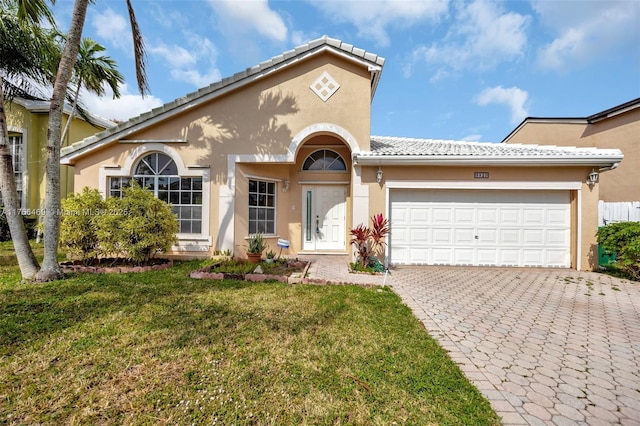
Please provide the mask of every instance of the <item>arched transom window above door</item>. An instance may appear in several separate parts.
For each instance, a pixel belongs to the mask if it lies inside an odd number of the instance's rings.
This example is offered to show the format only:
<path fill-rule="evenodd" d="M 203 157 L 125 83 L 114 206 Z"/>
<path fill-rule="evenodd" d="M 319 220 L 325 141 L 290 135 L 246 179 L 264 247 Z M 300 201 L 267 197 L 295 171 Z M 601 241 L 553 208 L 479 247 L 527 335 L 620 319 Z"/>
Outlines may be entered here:
<path fill-rule="evenodd" d="M 337 152 L 326 149 L 321 150 L 317 150 L 307 157 L 303 164 L 302 171 L 347 171 L 345 160 Z"/>

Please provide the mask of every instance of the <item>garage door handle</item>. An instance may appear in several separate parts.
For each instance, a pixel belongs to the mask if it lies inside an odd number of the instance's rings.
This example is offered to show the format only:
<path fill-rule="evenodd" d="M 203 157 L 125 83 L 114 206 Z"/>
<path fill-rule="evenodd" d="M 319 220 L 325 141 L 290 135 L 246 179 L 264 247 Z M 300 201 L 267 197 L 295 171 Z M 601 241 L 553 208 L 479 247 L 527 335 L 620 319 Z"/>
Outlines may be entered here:
<path fill-rule="evenodd" d="M 479 240 L 479 236 L 475 235 L 477 236 L 473 237 L 477 240 L 478 238 Z"/>

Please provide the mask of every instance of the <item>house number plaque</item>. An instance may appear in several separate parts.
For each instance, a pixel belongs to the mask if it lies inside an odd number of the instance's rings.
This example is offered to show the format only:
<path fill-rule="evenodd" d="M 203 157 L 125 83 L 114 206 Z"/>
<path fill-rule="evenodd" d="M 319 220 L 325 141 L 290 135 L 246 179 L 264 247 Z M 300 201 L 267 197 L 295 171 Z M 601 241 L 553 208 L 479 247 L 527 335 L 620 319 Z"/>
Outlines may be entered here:
<path fill-rule="evenodd" d="M 474 178 L 477 179 L 488 179 L 489 177 L 489 172 L 474 172 Z"/>

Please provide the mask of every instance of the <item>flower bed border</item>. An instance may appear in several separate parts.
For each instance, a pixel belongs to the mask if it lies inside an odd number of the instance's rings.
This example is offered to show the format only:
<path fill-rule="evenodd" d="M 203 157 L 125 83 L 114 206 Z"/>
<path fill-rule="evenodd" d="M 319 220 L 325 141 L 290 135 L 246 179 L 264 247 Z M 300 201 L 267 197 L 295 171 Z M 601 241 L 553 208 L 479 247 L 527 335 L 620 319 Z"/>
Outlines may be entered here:
<path fill-rule="evenodd" d="M 308 283 L 306 276 L 311 263 L 310 261 L 298 261 L 306 264 L 301 272 L 297 272 L 293 273 L 289 276 L 283 275 L 261 274 L 250 273 L 246 274 L 237 274 L 206 272 L 212 268 L 210 266 L 191 272 L 189 276 L 195 279 L 209 279 L 213 280 L 234 279 L 244 281 L 253 282 L 276 281 L 291 284 Z"/>
<path fill-rule="evenodd" d="M 60 265 L 63 272 L 66 273 L 78 272 L 85 273 L 108 274 L 134 273 L 165 270 L 173 267 L 173 260 L 169 259 L 166 262 L 159 264 L 143 266 L 115 266 L 111 267 L 97 266 L 91 266 L 77 265 L 66 263 L 61 263 Z"/>

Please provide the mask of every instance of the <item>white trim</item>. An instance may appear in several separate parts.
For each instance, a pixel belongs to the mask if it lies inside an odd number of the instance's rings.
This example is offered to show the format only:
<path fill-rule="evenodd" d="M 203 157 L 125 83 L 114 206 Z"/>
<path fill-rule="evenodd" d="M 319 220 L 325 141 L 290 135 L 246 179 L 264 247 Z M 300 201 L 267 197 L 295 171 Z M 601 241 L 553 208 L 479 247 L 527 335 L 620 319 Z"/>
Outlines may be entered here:
<path fill-rule="evenodd" d="M 297 183 L 300 185 L 347 185 L 351 182 L 347 181 L 332 181 L 319 180 L 315 181 L 298 181 Z"/>
<path fill-rule="evenodd" d="M 399 181 L 389 180 L 385 182 L 386 188 L 395 188 L 400 189 L 405 188 L 428 189 L 512 189 L 535 190 L 545 189 L 552 190 L 580 190 L 583 184 L 579 181 L 547 181 L 543 182 L 535 181 Z"/>
<path fill-rule="evenodd" d="M 25 128 L 21 128 L 13 126 L 7 126 L 8 132 L 20 133 L 22 138 L 22 149 L 23 147 L 22 156 L 22 194 L 21 198 L 20 203 L 21 208 L 27 208 L 26 202 L 27 200 L 27 193 L 30 192 L 28 186 L 29 181 L 28 154 L 28 130 Z M 41 201 L 38 199 L 38 203 Z"/>
<path fill-rule="evenodd" d="M 577 191 L 577 224 L 576 222 L 577 230 L 577 238 L 576 249 L 577 253 L 576 260 L 576 270 L 581 271 L 581 263 L 582 249 L 581 245 L 582 241 L 582 190 L 580 187 Z"/>
<path fill-rule="evenodd" d="M 295 157 L 300 146 L 311 136 L 317 134 L 329 134 L 338 136 L 349 146 L 352 156 L 360 152 L 360 148 L 354 136 L 350 132 L 338 125 L 330 123 L 316 123 L 305 128 L 298 132 L 293 138 L 288 150 L 291 160 L 291 162 L 295 162 Z"/>
<path fill-rule="evenodd" d="M 521 166 L 525 167 L 534 165 L 540 167 L 544 166 L 577 165 L 609 166 L 613 164 L 622 161 L 623 156 L 614 154 L 600 154 L 602 155 L 584 156 L 572 156 L 566 155 L 555 157 L 532 156 L 512 157 L 501 157 L 481 155 L 451 156 L 453 155 L 376 155 L 354 156 L 354 162 L 361 165 L 463 165 L 504 166 Z"/>
<path fill-rule="evenodd" d="M 134 166 L 144 155 L 155 152 L 160 152 L 170 157 L 175 163 L 177 167 L 179 176 L 184 177 L 202 177 L 202 226 L 200 234 L 177 234 L 178 244 L 171 250 L 184 251 L 193 251 L 186 249 L 182 249 L 179 247 L 188 246 L 197 246 L 202 247 L 207 246 L 207 250 L 211 245 L 210 226 L 209 222 L 210 214 L 210 169 L 208 166 L 190 165 L 186 167 L 181 157 L 174 149 L 164 144 L 158 143 L 151 143 L 137 146 L 134 150 L 130 151 L 126 158 L 122 167 L 118 165 L 110 164 L 102 165 L 99 170 L 98 191 L 106 198 L 109 193 L 107 182 L 109 177 L 128 177 L 132 176 Z M 200 248 L 195 251 L 204 251 L 204 248 Z"/>
<path fill-rule="evenodd" d="M 133 144 L 156 143 L 188 143 L 188 139 L 132 139 L 130 140 L 126 139 L 122 139 L 117 142 L 123 144 Z"/>

